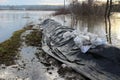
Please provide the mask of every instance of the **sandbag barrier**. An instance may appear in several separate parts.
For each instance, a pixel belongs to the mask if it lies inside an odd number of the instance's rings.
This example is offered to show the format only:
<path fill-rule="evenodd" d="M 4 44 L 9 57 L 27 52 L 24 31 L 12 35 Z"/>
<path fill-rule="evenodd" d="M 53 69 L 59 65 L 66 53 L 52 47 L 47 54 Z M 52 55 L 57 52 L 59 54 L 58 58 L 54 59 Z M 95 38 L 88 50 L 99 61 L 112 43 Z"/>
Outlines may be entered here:
<path fill-rule="evenodd" d="M 97 46 L 96 48 L 92 49 L 91 49 L 86 53 L 88 54 L 83 54 L 79 48 L 75 44 L 72 37 L 64 39 L 62 36 L 67 31 L 71 31 L 75 30 L 66 26 L 63 26 L 57 22 L 53 20 L 49 19 L 47 19 L 41 23 L 41 27 L 43 30 L 42 44 L 42 48 L 46 53 L 60 61 L 66 64 L 71 67 L 76 71 L 92 80 L 120 80 L 120 49 L 117 48 L 112 46 L 104 45 Z"/>

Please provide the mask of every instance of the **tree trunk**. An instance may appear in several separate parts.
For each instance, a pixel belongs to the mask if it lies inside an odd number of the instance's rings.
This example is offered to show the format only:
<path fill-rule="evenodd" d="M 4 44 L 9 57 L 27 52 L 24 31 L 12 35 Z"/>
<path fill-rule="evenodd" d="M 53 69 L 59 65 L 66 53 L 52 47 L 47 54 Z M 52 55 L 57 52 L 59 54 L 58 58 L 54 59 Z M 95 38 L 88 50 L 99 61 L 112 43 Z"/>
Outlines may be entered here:
<path fill-rule="evenodd" d="M 108 32 L 107 19 L 108 8 L 109 0 L 107 0 L 106 4 L 105 15 L 105 25 L 106 35 L 107 41 L 109 41 Z"/>
<path fill-rule="evenodd" d="M 111 26 L 110 17 L 112 6 L 112 0 L 107 0 L 106 4 L 105 17 L 105 25 L 106 35 L 107 33 L 106 37 L 108 42 L 111 43 L 112 43 L 111 38 Z M 109 32 L 108 30 L 109 28 Z M 109 34 L 109 35 L 108 36 L 108 34 Z"/>

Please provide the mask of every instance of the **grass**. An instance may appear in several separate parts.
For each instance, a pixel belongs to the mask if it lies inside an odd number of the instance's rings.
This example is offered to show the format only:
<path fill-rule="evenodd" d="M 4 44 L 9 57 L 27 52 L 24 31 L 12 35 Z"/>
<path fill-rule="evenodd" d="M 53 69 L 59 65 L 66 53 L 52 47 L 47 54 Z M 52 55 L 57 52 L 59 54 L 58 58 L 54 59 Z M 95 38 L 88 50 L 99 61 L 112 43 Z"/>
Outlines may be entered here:
<path fill-rule="evenodd" d="M 1 43 L 0 44 L 0 64 L 5 64 L 7 66 L 14 64 L 15 64 L 15 60 L 17 59 L 17 55 L 19 55 L 19 48 L 21 45 L 21 41 L 22 41 L 20 37 L 21 37 L 21 34 L 27 30 L 31 30 L 33 26 L 34 25 L 29 25 L 27 26 L 23 29 L 17 31 L 13 33 L 13 36 L 9 39 Z M 34 30 L 34 31 L 27 35 L 26 38 L 26 43 L 29 45 L 36 46 L 41 45 L 41 38 L 42 36 L 40 31 L 36 30 Z"/>
<path fill-rule="evenodd" d="M 25 41 L 28 46 L 41 46 L 42 33 L 41 31 L 37 30 L 33 30 L 31 33 L 26 36 L 26 41 Z"/>
<path fill-rule="evenodd" d="M 25 29 L 24 29 L 14 32 L 13 36 L 9 39 L 5 41 L 2 43 L 0 43 L 0 64 L 5 64 L 6 66 L 16 63 L 14 61 L 16 58 L 17 53 L 18 55 L 18 48 L 19 48 L 21 44 L 21 40 L 20 37 L 23 32 L 25 32 Z"/>
<path fill-rule="evenodd" d="M 54 14 L 53 12 L 53 16 L 61 15 L 62 14 L 63 15 L 70 14 L 70 11 L 67 9 L 62 8 L 62 9 L 57 10 Z"/>

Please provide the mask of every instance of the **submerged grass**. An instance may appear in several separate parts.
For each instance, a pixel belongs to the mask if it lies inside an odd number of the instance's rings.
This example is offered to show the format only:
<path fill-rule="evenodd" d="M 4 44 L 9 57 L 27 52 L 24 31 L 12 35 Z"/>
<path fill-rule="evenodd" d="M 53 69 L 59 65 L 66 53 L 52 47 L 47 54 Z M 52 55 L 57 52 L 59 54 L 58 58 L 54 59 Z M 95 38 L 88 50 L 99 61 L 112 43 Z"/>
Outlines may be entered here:
<path fill-rule="evenodd" d="M 25 32 L 25 29 L 24 29 L 14 32 L 13 36 L 9 39 L 5 41 L 2 43 L 0 43 L 0 64 L 3 64 L 8 65 L 6 66 L 16 63 L 14 61 L 16 58 L 17 52 L 18 54 L 18 49 L 20 46 L 21 45 L 21 41 L 20 37 L 23 32 Z"/>
<path fill-rule="evenodd" d="M 26 41 L 25 41 L 28 46 L 41 46 L 42 33 L 41 31 L 37 30 L 33 30 L 31 33 L 26 36 Z"/>

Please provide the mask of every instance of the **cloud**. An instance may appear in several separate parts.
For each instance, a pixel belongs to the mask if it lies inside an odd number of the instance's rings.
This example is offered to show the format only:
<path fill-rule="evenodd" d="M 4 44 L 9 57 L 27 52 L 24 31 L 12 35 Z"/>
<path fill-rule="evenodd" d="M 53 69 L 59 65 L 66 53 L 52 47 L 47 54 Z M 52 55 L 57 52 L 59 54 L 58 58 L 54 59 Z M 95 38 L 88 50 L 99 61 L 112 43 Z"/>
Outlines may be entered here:
<path fill-rule="evenodd" d="M 8 1 L 6 0 L 0 0 L 0 3 L 4 3 Z"/>
<path fill-rule="evenodd" d="M 64 0 L 42 0 L 38 2 L 38 4 L 45 5 L 64 5 Z M 65 3 L 68 4 L 68 2 Z"/>
<path fill-rule="evenodd" d="M 52 3 L 37 3 L 40 5 L 65 5 L 62 3 L 54 3 L 50 2 Z"/>
<path fill-rule="evenodd" d="M 43 5 L 41 4 L 46 5 L 46 4 L 49 5 L 63 5 L 64 4 L 64 0 L 0 0 L 0 5 Z M 65 0 L 66 2 L 67 5 L 67 1 Z"/>

